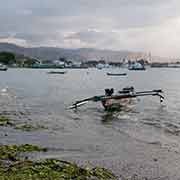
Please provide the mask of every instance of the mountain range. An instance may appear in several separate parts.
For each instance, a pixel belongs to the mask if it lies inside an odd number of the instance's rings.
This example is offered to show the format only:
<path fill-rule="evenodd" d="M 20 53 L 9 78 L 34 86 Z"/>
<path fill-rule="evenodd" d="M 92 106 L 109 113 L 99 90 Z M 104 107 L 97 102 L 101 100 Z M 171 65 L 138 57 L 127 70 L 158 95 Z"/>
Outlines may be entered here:
<path fill-rule="evenodd" d="M 14 44 L 6 43 L 0 43 L 0 52 L 5 51 L 12 52 L 18 55 L 22 55 L 30 57 L 37 58 L 43 60 L 56 60 L 62 57 L 65 57 L 72 60 L 78 61 L 97 60 L 104 60 L 108 62 L 110 61 L 115 62 L 121 62 L 124 58 L 129 59 L 131 59 L 148 58 L 147 54 L 142 52 L 135 52 L 123 50 L 123 51 L 103 50 L 91 48 L 68 49 L 53 47 L 26 47 L 18 46 Z"/>

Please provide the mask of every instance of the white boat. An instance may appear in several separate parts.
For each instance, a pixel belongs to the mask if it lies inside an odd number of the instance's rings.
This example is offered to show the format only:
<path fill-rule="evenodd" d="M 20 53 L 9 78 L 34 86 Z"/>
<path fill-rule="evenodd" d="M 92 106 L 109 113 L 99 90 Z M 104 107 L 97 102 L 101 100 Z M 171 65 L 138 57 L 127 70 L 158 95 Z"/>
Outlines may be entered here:
<path fill-rule="evenodd" d="M 7 71 L 7 69 L 8 69 L 6 65 L 0 64 L 0 71 Z"/>
<path fill-rule="evenodd" d="M 128 68 L 130 70 L 146 70 L 144 66 L 144 65 L 141 64 L 137 62 L 130 64 Z"/>

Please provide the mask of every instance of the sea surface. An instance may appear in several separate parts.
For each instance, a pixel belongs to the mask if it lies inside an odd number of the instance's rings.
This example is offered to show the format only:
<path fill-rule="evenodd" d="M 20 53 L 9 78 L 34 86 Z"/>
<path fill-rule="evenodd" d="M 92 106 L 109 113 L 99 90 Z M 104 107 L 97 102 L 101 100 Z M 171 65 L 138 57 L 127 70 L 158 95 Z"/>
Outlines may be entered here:
<path fill-rule="evenodd" d="M 147 176 L 153 179 L 159 177 L 177 179 L 180 177 L 179 166 L 180 168 L 180 75 L 180 69 L 176 69 L 164 68 L 160 69 L 156 68 L 150 68 L 145 71 L 130 71 L 118 68 L 112 69 L 104 69 L 100 70 L 91 68 L 93 69 L 67 69 L 67 74 L 48 74 L 49 69 L 9 69 L 5 72 L 0 72 L 0 114 L 10 117 L 15 124 L 27 123 L 36 126 L 43 126 L 46 128 L 41 128 L 34 131 L 26 132 L 10 127 L 0 127 L 0 144 L 21 144 L 28 143 L 41 145 L 49 149 L 48 153 L 39 154 L 37 158 L 59 158 L 77 162 L 81 164 L 87 163 L 98 164 L 109 167 L 117 173 L 127 175 L 136 173 L 142 177 Z M 91 102 L 75 110 L 70 110 L 66 108 L 77 100 L 97 95 L 104 95 L 104 88 L 114 88 L 116 92 L 127 86 L 134 86 L 136 91 L 159 89 L 164 91 L 165 100 L 161 104 L 158 97 L 150 96 L 136 99 L 127 107 L 118 112 L 105 112 L 100 102 L 95 103 Z M 107 72 L 127 73 L 127 76 L 106 76 Z"/>

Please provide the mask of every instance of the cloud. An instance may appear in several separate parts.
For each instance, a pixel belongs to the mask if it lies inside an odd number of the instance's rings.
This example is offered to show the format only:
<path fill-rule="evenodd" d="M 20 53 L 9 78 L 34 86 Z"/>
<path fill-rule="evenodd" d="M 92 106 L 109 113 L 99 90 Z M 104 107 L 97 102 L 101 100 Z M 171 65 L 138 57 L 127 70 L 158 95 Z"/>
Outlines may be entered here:
<path fill-rule="evenodd" d="M 11 37 L 6 37 L 8 38 L 0 38 L 0 42 L 2 43 L 7 42 L 7 43 L 11 43 L 21 46 L 27 47 L 28 45 L 26 41 L 27 40 L 21 39 L 19 39 Z"/>
<path fill-rule="evenodd" d="M 87 31 L 82 31 L 73 33 L 66 37 L 65 38 L 65 39 L 69 39 L 73 40 L 78 39 L 83 42 L 90 43 L 98 42 L 99 41 L 103 41 L 105 39 L 106 33 L 105 33 L 101 31 L 95 30 L 91 29 L 93 30 L 88 29 Z"/>
<path fill-rule="evenodd" d="M 19 0 L 7 0 L 2 2 L 1 1 L 0 14 L 0 20 L 1 24 L 0 29 L 0 41 L 9 41 L 23 45 L 36 46 L 55 46 L 72 48 L 87 47 L 94 47 L 98 48 L 119 50 L 123 49 L 143 51 L 151 51 L 156 54 L 164 54 L 168 56 L 179 56 L 180 54 L 178 47 L 180 42 L 178 37 L 178 33 L 180 29 L 179 21 L 180 13 L 180 2 L 176 0 L 158 0 L 154 1 L 150 0 L 113 0 L 109 1 L 105 0 L 60 0 L 33 0 L 29 1 Z"/>

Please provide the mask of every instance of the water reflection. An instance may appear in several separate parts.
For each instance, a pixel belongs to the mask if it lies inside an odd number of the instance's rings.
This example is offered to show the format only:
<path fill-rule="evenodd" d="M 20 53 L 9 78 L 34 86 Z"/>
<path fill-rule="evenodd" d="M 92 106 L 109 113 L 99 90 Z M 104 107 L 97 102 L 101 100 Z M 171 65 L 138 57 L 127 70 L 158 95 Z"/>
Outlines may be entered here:
<path fill-rule="evenodd" d="M 114 116 L 115 112 L 107 112 L 103 115 L 102 116 L 102 123 L 105 124 L 111 124 L 115 117 Z"/>

